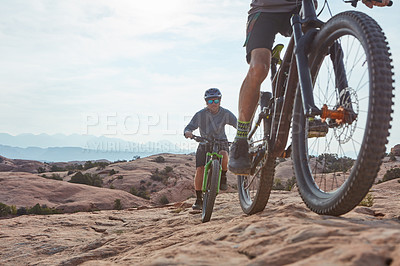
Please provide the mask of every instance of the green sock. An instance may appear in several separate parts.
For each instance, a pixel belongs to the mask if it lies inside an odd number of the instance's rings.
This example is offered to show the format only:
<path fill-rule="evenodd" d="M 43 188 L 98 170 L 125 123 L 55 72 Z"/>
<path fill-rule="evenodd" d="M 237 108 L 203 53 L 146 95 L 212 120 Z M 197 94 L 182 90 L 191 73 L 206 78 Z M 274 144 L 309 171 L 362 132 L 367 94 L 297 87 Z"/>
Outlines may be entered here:
<path fill-rule="evenodd" d="M 239 139 L 247 138 L 249 129 L 250 129 L 250 120 L 249 122 L 245 122 L 238 120 L 237 127 L 237 133 L 236 138 Z"/>

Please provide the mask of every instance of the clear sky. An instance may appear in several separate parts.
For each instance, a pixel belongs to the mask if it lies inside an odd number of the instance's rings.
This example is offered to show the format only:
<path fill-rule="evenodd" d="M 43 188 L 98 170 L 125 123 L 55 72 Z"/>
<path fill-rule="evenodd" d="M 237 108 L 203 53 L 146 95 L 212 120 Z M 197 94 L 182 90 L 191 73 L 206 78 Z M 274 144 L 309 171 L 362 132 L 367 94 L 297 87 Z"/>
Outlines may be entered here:
<path fill-rule="evenodd" d="M 204 107 L 203 95 L 206 88 L 217 87 L 223 92 L 222 105 L 237 114 L 238 91 L 247 70 L 243 45 L 246 21 L 250 0 L 156 0 L 152 1 L 124 0 L 109 1 L 105 0 L 38 0 L 32 1 L 0 0 L 0 132 L 15 135 L 23 133 L 72 134 L 87 134 L 117 137 L 136 142 L 167 140 L 177 143 L 188 143 L 182 136 L 183 129 L 195 112 Z M 397 24 L 399 8 L 396 2 L 394 7 L 369 9 L 360 4 L 358 10 L 363 11 L 374 17 L 385 31 L 391 47 L 396 72 L 400 74 L 400 31 Z M 400 131 L 400 107 L 396 103 L 392 133 L 388 148 L 400 143 L 400 136 L 394 133 Z M 333 13 L 353 8 L 340 0 L 330 1 Z M 262 88 L 267 91 L 270 85 L 266 81 Z M 231 140 L 235 132 L 232 128 L 228 133 Z M 325 11 L 320 18 L 326 19 L 329 14 Z M 279 37 L 277 41 L 285 43 L 287 39 Z M 396 73 L 397 85 L 399 79 Z"/>

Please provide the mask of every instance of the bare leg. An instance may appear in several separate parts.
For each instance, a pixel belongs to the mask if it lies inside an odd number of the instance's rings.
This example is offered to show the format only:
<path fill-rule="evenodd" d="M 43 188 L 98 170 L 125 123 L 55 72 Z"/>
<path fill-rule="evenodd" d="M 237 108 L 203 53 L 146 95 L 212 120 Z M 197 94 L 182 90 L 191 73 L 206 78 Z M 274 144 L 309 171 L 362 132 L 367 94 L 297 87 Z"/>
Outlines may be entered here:
<path fill-rule="evenodd" d="M 247 136 L 250 125 L 250 122 L 253 116 L 259 99 L 261 83 L 264 81 L 268 74 L 271 61 L 271 50 L 264 48 L 259 48 L 252 50 L 249 70 L 240 90 L 239 99 L 239 115 L 237 129 L 237 134 L 234 142 L 231 147 L 229 162 L 229 170 L 238 175 L 247 175 L 250 173 L 251 165 L 251 161 L 248 152 L 248 147 Z"/>
<path fill-rule="evenodd" d="M 227 151 L 223 150 L 219 151 L 219 154 L 223 155 L 222 164 L 222 169 L 223 171 L 227 171 L 228 167 L 227 169 L 228 165 L 228 155 Z"/>
<path fill-rule="evenodd" d="M 203 178 L 204 174 L 204 166 L 201 166 L 196 168 L 195 180 L 194 181 L 195 190 L 199 191 L 200 190 L 202 189 Z"/>
<path fill-rule="evenodd" d="M 249 69 L 246 77 L 244 81 L 240 90 L 239 99 L 239 120 L 246 122 L 251 120 L 257 105 L 259 97 L 261 83 L 264 81 L 268 74 L 269 69 L 271 61 L 271 50 L 264 48 L 258 48 L 251 51 L 251 59 Z"/>

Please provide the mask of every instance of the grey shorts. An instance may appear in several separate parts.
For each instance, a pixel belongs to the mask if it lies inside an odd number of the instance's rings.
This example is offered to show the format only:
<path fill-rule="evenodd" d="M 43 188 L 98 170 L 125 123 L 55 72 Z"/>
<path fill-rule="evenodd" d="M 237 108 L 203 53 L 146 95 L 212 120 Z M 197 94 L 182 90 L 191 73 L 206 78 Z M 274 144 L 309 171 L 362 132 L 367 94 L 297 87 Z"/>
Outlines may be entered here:
<path fill-rule="evenodd" d="M 290 36 L 292 31 L 290 20 L 292 15 L 298 11 L 294 10 L 293 12 L 283 13 L 270 13 L 260 12 L 252 14 L 248 17 L 247 27 L 247 31 L 246 40 L 244 45 L 246 48 L 246 59 L 249 64 L 251 57 L 251 51 L 257 48 L 266 48 L 272 51 L 272 47 L 274 43 L 277 32 L 285 36 Z"/>
<path fill-rule="evenodd" d="M 205 166 L 206 162 L 206 157 L 207 152 L 211 152 L 212 147 L 210 147 L 207 145 L 205 145 L 199 144 L 196 153 L 196 168 L 201 166 Z M 223 150 L 227 151 L 229 154 L 229 143 L 227 142 L 222 145 L 221 145 L 220 149 Z"/>

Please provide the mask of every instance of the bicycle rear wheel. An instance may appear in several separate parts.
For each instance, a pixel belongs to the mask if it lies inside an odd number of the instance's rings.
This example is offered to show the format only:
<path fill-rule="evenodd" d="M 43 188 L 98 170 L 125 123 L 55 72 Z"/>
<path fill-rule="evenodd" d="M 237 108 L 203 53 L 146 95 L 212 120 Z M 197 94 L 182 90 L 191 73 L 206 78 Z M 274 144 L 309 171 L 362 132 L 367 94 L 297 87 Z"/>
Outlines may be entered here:
<path fill-rule="evenodd" d="M 268 201 L 273 183 L 273 179 L 275 170 L 275 158 L 270 155 L 268 144 L 267 131 L 269 126 L 266 119 L 264 119 L 250 141 L 249 145 L 250 147 L 250 154 L 253 162 L 256 162 L 251 174 L 246 176 L 244 175 L 238 175 L 238 189 L 240 204 L 243 212 L 250 215 L 258 212 L 263 211 Z M 255 117 L 255 121 L 260 113 L 262 108 L 258 108 Z M 254 120 L 252 128 L 256 125 Z M 271 96 L 267 97 L 268 102 Z M 262 106 L 266 106 L 264 103 Z"/>
<path fill-rule="evenodd" d="M 349 110 L 349 115 L 344 119 L 329 118 L 325 120 L 317 118 L 311 119 L 304 116 L 301 95 L 297 93 L 294 109 L 293 122 L 293 157 L 294 169 L 301 197 L 309 208 L 318 214 L 339 215 L 347 213 L 360 203 L 373 184 L 385 152 L 392 111 L 393 85 L 393 75 L 388 44 L 382 30 L 374 20 L 365 14 L 358 12 L 344 12 L 333 17 L 325 24 L 315 37 L 309 58 L 314 85 L 313 93 L 316 106 L 321 109 L 325 105 L 331 110 Z"/>
<path fill-rule="evenodd" d="M 211 167 L 208 172 L 207 184 L 206 185 L 206 190 L 203 194 L 203 199 L 202 218 L 202 222 L 207 222 L 210 220 L 213 210 L 218 188 L 220 169 L 220 164 L 218 160 L 214 159 L 212 162 Z"/>

